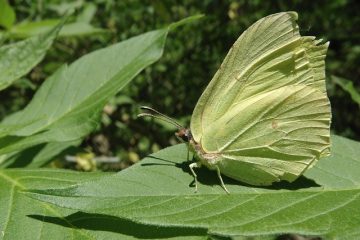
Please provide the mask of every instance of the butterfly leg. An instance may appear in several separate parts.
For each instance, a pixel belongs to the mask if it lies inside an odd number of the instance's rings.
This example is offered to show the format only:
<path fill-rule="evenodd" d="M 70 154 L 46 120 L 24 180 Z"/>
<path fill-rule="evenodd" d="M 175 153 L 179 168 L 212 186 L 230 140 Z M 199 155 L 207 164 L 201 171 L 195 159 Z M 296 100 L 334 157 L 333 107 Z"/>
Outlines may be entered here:
<path fill-rule="evenodd" d="M 222 188 L 226 191 L 226 193 L 230 194 L 228 193 L 230 193 L 227 189 L 222 179 L 219 167 L 217 166 L 216 165 L 216 169 L 218 177 L 220 180 Z"/>
<path fill-rule="evenodd" d="M 198 185 L 197 176 L 194 170 L 194 168 L 198 168 L 201 167 L 201 163 L 199 162 L 193 162 L 195 163 L 191 163 L 189 166 L 189 167 L 191 171 L 193 176 L 194 176 L 195 186 L 195 191 L 196 193 L 198 189 Z"/>
<path fill-rule="evenodd" d="M 187 161 L 191 160 L 189 159 L 190 155 L 190 145 L 189 144 L 191 143 L 187 143 Z"/>
<path fill-rule="evenodd" d="M 191 151 L 190 147 L 190 143 L 188 141 L 187 146 L 187 161 L 194 161 L 195 155 L 196 154 L 192 154 L 192 158 L 190 160 L 190 155 Z"/>

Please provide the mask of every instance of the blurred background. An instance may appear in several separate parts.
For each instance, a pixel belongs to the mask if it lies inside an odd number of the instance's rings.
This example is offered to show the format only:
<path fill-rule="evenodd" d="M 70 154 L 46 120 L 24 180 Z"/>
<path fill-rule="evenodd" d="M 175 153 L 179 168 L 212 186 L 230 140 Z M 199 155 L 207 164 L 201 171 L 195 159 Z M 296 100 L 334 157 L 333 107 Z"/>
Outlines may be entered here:
<path fill-rule="evenodd" d="M 108 103 L 104 109 L 101 124 L 93 134 L 85 139 L 81 146 L 69 150 L 66 154 L 79 157 L 84 160 L 83 166 L 77 159 L 74 164 L 70 157 L 64 160 L 65 153 L 52 163 L 51 166 L 76 168 L 83 170 L 117 170 L 122 169 L 138 161 L 146 155 L 178 142 L 174 135 L 174 128 L 168 124 L 148 119 L 136 119 L 140 106 L 145 105 L 153 107 L 174 118 L 184 125 L 188 125 L 194 107 L 202 92 L 218 68 L 230 47 L 244 30 L 257 20 L 265 16 L 276 12 L 293 10 L 298 12 L 301 34 L 316 36 L 330 42 L 330 47 L 326 60 L 327 87 L 333 111 L 332 128 L 333 133 L 356 140 L 360 140 L 360 16 L 360 3 L 354 0 L 312 1 L 265 1 L 255 0 L 251 1 L 191 0 L 174 1 L 170 0 L 128 0 L 62 1 L 0 0 L 0 8 L 11 7 L 6 16 L 0 14 L 0 44 L 15 41 L 42 32 L 55 19 L 59 19 L 67 11 L 71 9 L 75 10 L 70 19 L 75 25 L 63 32 L 48 53 L 45 59 L 26 76 L 4 91 L 0 92 L 1 103 L 0 114 L 1 118 L 24 107 L 45 79 L 58 67 L 65 62 L 70 63 L 87 53 L 148 31 L 163 27 L 170 23 L 191 15 L 203 13 L 205 17 L 194 23 L 188 24 L 171 32 L 167 42 L 164 55 L 161 60 L 146 69 L 122 91 Z M 92 160 L 103 155 L 107 159 L 115 159 L 113 164 L 98 164 Z"/>

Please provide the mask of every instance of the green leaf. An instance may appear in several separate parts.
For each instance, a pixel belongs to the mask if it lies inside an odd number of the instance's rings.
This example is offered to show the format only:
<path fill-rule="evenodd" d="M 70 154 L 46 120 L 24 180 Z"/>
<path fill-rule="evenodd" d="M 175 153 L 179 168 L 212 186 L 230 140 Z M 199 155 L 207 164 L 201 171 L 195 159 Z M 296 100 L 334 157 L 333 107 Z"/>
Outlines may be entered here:
<path fill-rule="evenodd" d="M 14 12 L 13 8 L 9 5 L 7 0 L 0 0 L 0 26 L 2 26 L 8 29 L 12 27 L 16 19 L 15 10 Z"/>
<path fill-rule="evenodd" d="M 51 161 L 62 152 L 68 148 L 72 146 L 76 146 L 80 145 L 81 141 L 75 140 L 76 141 L 62 142 L 52 142 L 35 146 L 27 149 L 23 151 L 17 152 L 2 156 L 2 160 L 0 160 L 0 168 L 8 168 L 21 167 L 36 168 L 41 167 L 45 165 Z"/>
<path fill-rule="evenodd" d="M 75 22 L 73 23 L 68 24 L 64 27 L 63 31 L 60 32 L 60 36 L 63 37 L 80 36 L 84 36 L 100 34 L 106 33 L 110 32 L 108 30 L 99 28 L 93 26 L 88 23 L 84 22 Z"/>
<path fill-rule="evenodd" d="M 106 102 L 117 93 L 145 68 L 159 59 L 162 55 L 166 38 L 171 25 L 169 27 L 149 32 L 91 53 L 84 56 L 68 66 L 64 65 L 45 81 L 25 109 L 5 119 L 0 127 L 4 129 L 12 128 L 8 126 L 21 126 L 20 129 L 14 130 L 6 136 L 0 138 L 0 155 L 28 148 L 45 142 L 66 142 L 79 140 L 88 134 L 97 126 L 102 109 Z"/>
<path fill-rule="evenodd" d="M 52 2 L 47 3 L 47 8 L 55 12 L 59 15 L 63 15 L 69 12 L 71 12 L 79 9 L 82 8 L 85 3 L 83 0 L 78 0 L 80 1 L 71 1 L 73 2 L 64 1 L 56 3 L 50 3 Z"/>
<path fill-rule="evenodd" d="M 356 89 L 352 81 L 332 75 L 331 77 L 331 81 L 332 80 L 338 85 L 345 91 L 351 95 L 352 100 L 360 106 L 360 94 Z"/>
<path fill-rule="evenodd" d="M 34 22 L 24 22 L 14 26 L 9 33 L 9 36 L 13 38 L 25 38 L 40 34 L 50 29 L 59 23 L 60 20 L 56 19 L 50 19 Z M 95 27 L 86 22 L 80 21 L 82 22 L 78 22 L 70 23 L 66 24 L 60 32 L 59 35 L 60 37 L 81 36 L 100 34 L 108 32 L 107 30 Z"/>
<path fill-rule="evenodd" d="M 333 145 L 332 156 L 321 160 L 302 177 L 293 183 L 282 183 L 266 188 L 245 186 L 228 178 L 223 179 L 231 193 L 227 195 L 219 185 L 215 172 L 204 169 L 197 171 L 200 183 L 199 193 L 195 194 L 189 185 L 193 180 L 188 167 L 186 145 L 183 144 L 168 148 L 146 158 L 139 163 L 117 174 L 102 178 L 98 180 L 80 184 L 67 188 L 60 189 L 34 190 L 27 194 L 33 198 L 61 207 L 79 210 L 94 214 L 101 214 L 123 218 L 142 223 L 161 226 L 194 227 L 206 228 L 211 234 L 241 236 L 269 235 L 283 233 L 293 233 L 324 236 L 330 239 L 355 239 L 360 237 L 358 225 L 360 220 L 360 143 L 340 137 L 333 136 L 332 141 Z"/>
<path fill-rule="evenodd" d="M 36 152 L 35 153 L 33 157 L 23 154 L 24 155 L 22 158 L 20 157 L 17 158 L 17 162 L 23 162 L 23 160 L 27 157 L 31 157 L 31 162 L 29 162 L 26 166 L 26 167 L 31 168 L 36 168 L 41 167 L 53 160 L 53 159 L 65 150 L 73 146 L 77 146 L 81 144 L 81 140 L 74 140 L 76 141 L 62 142 L 53 142 L 47 143 L 43 146 Z"/>
<path fill-rule="evenodd" d="M 77 16 L 76 21 L 77 22 L 81 22 L 90 23 L 94 16 L 97 10 L 97 6 L 93 3 L 87 3 L 84 7 L 84 8 L 81 13 Z"/>
<path fill-rule="evenodd" d="M 63 22 L 54 25 L 52 29 L 50 28 L 44 33 L 22 41 L 0 47 L 0 90 L 4 89 L 13 83 L 13 82 L 29 72 L 31 69 L 43 59 L 47 51 L 51 46 L 62 26 Z"/>
<path fill-rule="evenodd" d="M 40 188 L 65 187 L 85 181 L 93 181 L 102 176 L 110 175 L 103 173 L 81 173 L 72 171 L 56 170 L 19 170 L 0 170 L 0 239 L 77 239 L 136 239 L 141 238 L 154 239 L 175 237 L 173 239 L 206 239 L 204 230 L 186 228 L 164 228 L 160 229 L 155 226 L 148 226 L 138 223 L 105 215 L 89 214 L 59 208 L 29 198 L 23 195 L 21 191 L 31 188 Z"/>
<path fill-rule="evenodd" d="M 81 174 L 74 172 L 66 171 L 34 170 L 7 170 L 5 171 L 0 171 L 0 210 L 1 214 L 0 219 L 0 239 L 22 239 L 39 238 L 43 235 L 50 236 L 52 231 L 58 232 L 62 234 L 60 238 L 60 234 L 53 234 L 50 238 L 55 239 L 63 239 L 72 235 L 79 237 L 88 235 L 87 231 L 73 229 L 71 223 L 62 218 L 57 227 L 53 226 L 49 223 L 37 221 L 35 215 L 39 216 L 54 215 L 59 217 L 73 213 L 68 211 L 52 207 L 46 204 L 40 204 L 25 198 L 19 191 L 33 187 L 41 188 L 49 186 L 68 186 L 72 184 L 77 183 L 82 180 L 91 180 L 100 174 Z"/>

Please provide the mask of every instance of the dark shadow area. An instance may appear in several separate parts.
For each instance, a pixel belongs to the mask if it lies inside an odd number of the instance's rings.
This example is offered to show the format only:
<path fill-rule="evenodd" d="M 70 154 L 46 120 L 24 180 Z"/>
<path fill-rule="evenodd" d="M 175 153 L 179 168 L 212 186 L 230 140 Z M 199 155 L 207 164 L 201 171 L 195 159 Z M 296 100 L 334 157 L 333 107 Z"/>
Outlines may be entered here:
<path fill-rule="evenodd" d="M 28 215 L 29 217 L 37 220 L 62 226 L 72 228 L 72 226 L 69 226 L 69 221 L 74 226 L 80 229 L 84 229 L 92 231 L 105 231 L 112 232 L 135 237 L 141 239 L 159 239 L 183 236 L 207 236 L 207 230 L 200 228 L 172 227 L 163 227 L 151 225 L 147 225 L 125 219 L 107 215 L 99 214 L 91 214 L 82 212 L 78 212 L 68 216 L 64 219 L 56 217 L 52 217 L 40 215 Z"/>
<path fill-rule="evenodd" d="M 25 167 L 32 162 L 34 158 L 41 150 L 47 144 L 41 144 L 24 150 L 10 158 L 7 163 L 9 165 L 6 167 L 10 168 L 14 168 Z"/>
<path fill-rule="evenodd" d="M 199 183 L 206 185 L 212 186 L 215 185 L 219 185 L 219 180 L 215 171 L 207 169 L 204 165 L 203 167 L 194 169 L 195 173 L 196 172 Z M 149 158 L 156 159 L 157 161 L 161 161 L 165 163 L 161 163 L 156 162 L 152 163 L 142 163 L 141 166 L 156 166 L 156 165 L 177 167 L 178 168 L 192 176 L 191 169 L 190 171 L 189 164 L 190 164 L 195 161 L 191 160 L 180 163 L 179 163 L 160 158 L 152 156 L 147 157 Z M 226 185 L 239 185 L 239 182 L 223 175 L 223 179 Z M 191 187 L 195 187 L 194 181 L 193 181 L 188 185 Z"/>
<path fill-rule="evenodd" d="M 316 187 L 321 187 L 315 181 L 304 176 L 300 176 L 298 179 L 293 182 L 289 182 L 285 181 L 276 182 L 269 186 L 256 186 L 252 185 L 239 181 L 233 179 L 223 175 L 222 176 L 225 185 L 239 185 L 254 188 L 259 188 L 275 190 L 295 190 L 311 188 Z M 215 171 L 208 170 L 206 167 L 201 167 L 203 168 L 197 169 L 198 181 L 203 184 L 208 185 L 220 185 L 219 180 Z M 190 170 L 183 170 L 187 173 L 191 174 Z"/>
<path fill-rule="evenodd" d="M 225 185 L 240 185 L 248 187 L 257 188 L 269 189 L 276 190 L 296 190 L 317 187 L 321 187 L 315 181 L 304 176 L 300 176 L 298 179 L 293 182 L 282 181 L 273 183 L 271 186 L 255 186 L 242 182 L 233 179 L 226 176 L 222 175 Z M 220 184 L 219 180 L 215 171 L 207 169 L 204 165 L 203 167 L 194 169 L 195 173 L 196 172 L 199 183 L 211 186 Z M 164 159 L 152 156 L 149 157 L 165 163 L 160 163 L 156 162 L 152 163 L 142 163 L 141 166 L 153 166 L 157 165 L 166 166 L 174 166 L 181 169 L 182 171 L 192 175 L 192 174 L 188 165 L 194 161 L 185 161 L 181 163 L 178 163 Z M 191 187 L 195 187 L 194 180 L 188 185 Z"/>
<path fill-rule="evenodd" d="M 202 168 L 198 168 L 194 169 L 197 175 L 198 182 L 204 185 L 214 186 L 215 185 L 220 185 L 220 181 L 217 175 L 216 171 L 207 169 L 205 166 L 200 167 Z M 226 186 L 227 185 L 243 185 L 242 183 L 226 176 L 222 175 L 222 178 Z M 192 174 L 189 167 L 189 163 L 185 163 L 183 167 L 182 165 L 182 170 L 192 175 Z M 195 183 L 194 181 L 189 185 L 195 187 Z"/>
<path fill-rule="evenodd" d="M 320 240 L 323 238 L 316 236 L 306 236 L 295 234 L 283 234 L 275 238 L 275 240 L 300 240 L 298 239 L 307 240 Z"/>
<path fill-rule="evenodd" d="M 254 188 L 259 188 L 273 190 L 297 190 L 311 188 L 315 187 L 319 187 L 322 185 L 317 184 L 314 180 L 307 178 L 304 176 L 300 176 L 299 178 L 292 182 L 285 181 L 285 180 L 278 182 L 276 182 L 269 186 L 256 186 L 245 183 L 238 181 L 236 182 L 241 185 Z"/>
<path fill-rule="evenodd" d="M 10 157 L 4 162 L 1 165 L 2 168 L 17 167 L 22 167 L 27 165 L 32 160 L 31 156 L 28 158 L 26 158 L 25 163 L 21 163 L 21 164 L 16 163 L 19 154 L 16 154 Z M 24 139 L 24 137 L 12 136 L 6 136 L 0 138 L 0 148 L 2 149 L 17 143 L 18 142 Z M 25 151 L 22 151 L 23 155 L 26 156 L 25 153 Z M 27 152 L 30 154 L 33 152 L 31 151 Z"/>
<path fill-rule="evenodd" d="M 286 189 L 289 190 L 296 190 L 310 188 L 316 187 L 320 187 L 322 185 L 317 184 L 315 181 L 304 176 L 301 176 L 293 182 L 282 181 L 274 183 L 272 186 L 264 187 L 266 188 L 276 190 Z"/>
<path fill-rule="evenodd" d="M 207 239 L 212 240 L 233 240 L 233 238 L 229 236 L 212 235 L 209 236 L 212 236 Z M 242 239 L 245 240 L 252 240 L 250 239 Z"/>
<path fill-rule="evenodd" d="M 36 157 L 37 157 L 41 150 L 47 146 L 46 142 L 45 144 L 40 144 L 33 147 L 28 148 L 16 154 L 7 160 L 5 164 L 7 168 L 18 168 L 25 167 L 32 163 Z M 44 166 L 45 165 L 54 159 L 55 157 L 56 156 L 60 158 L 67 154 L 74 155 L 79 151 L 76 147 L 68 147 L 68 148 L 60 152 L 59 152 L 54 156 L 50 158 L 46 161 L 42 161 L 40 165 Z"/>

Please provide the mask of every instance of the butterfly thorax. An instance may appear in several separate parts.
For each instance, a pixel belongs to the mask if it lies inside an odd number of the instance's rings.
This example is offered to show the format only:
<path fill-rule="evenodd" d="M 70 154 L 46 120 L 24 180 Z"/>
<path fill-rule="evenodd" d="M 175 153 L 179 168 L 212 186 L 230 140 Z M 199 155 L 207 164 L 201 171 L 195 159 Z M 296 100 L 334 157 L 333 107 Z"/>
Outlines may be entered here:
<path fill-rule="evenodd" d="M 185 142 L 188 142 L 191 151 L 194 152 L 198 160 L 204 165 L 211 169 L 214 169 L 216 164 L 220 161 L 220 159 L 219 154 L 215 153 L 209 153 L 205 152 L 201 145 L 201 143 L 196 142 L 193 137 L 190 129 L 188 128 L 181 128 L 175 134 L 176 136 Z"/>

